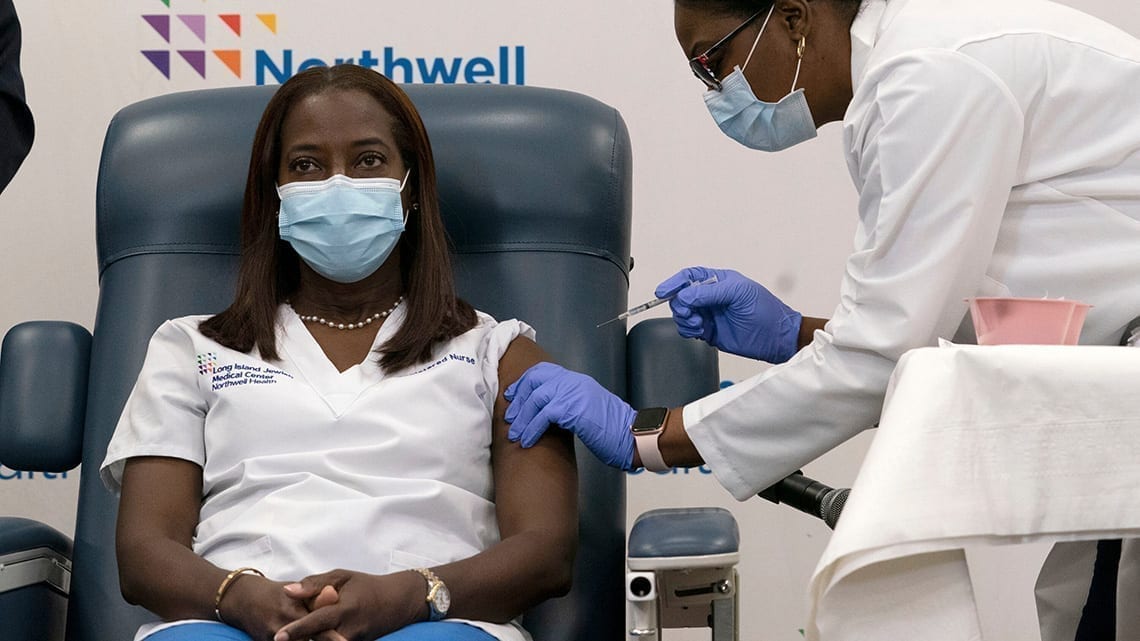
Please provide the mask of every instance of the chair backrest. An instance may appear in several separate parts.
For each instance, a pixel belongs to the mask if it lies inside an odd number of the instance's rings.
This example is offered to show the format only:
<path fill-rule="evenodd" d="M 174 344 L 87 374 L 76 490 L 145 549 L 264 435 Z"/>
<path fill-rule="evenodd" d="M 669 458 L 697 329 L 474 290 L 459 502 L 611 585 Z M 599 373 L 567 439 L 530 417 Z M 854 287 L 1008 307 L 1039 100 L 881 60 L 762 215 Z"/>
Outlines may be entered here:
<path fill-rule="evenodd" d="M 624 307 L 627 296 L 631 204 L 629 140 L 623 120 L 615 110 L 585 96 L 555 90 L 500 86 L 406 86 L 428 128 L 436 157 L 443 213 L 457 255 L 456 272 L 461 296 L 497 318 L 521 317 L 537 329 L 540 344 L 567 366 L 589 373 L 617 393 L 624 393 L 626 374 L 624 327 L 596 330 L 595 323 Z M 119 593 L 113 540 L 117 500 L 100 485 L 97 472 L 118 417 L 143 360 L 148 338 L 163 320 L 187 314 L 220 312 L 231 300 L 238 253 L 238 221 L 253 132 L 274 87 L 245 87 L 176 94 L 144 101 L 123 109 L 109 126 L 98 177 L 97 220 L 100 291 L 92 351 L 68 635 L 71 641 L 127 639 L 149 614 L 124 603 Z M 625 503 L 624 477 L 580 449 L 580 544 L 573 592 L 528 612 L 524 624 L 542 641 L 619 638 L 624 620 L 622 591 Z"/>

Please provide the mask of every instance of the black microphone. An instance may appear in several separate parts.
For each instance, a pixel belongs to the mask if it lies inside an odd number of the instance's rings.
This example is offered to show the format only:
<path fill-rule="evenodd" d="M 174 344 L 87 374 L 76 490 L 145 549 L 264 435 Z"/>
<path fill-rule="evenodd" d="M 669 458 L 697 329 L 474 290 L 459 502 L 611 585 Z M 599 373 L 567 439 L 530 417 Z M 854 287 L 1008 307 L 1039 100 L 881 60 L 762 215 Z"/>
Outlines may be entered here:
<path fill-rule="evenodd" d="M 850 491 L 848 488 L 834 489 L 803 475 L 802 471 L 797 471 L 776 484 L 759 493 L 760 497 L 777 504 L 784 503 L 798 510 L 822 519 L 833 530 L 840 517 Z"/>

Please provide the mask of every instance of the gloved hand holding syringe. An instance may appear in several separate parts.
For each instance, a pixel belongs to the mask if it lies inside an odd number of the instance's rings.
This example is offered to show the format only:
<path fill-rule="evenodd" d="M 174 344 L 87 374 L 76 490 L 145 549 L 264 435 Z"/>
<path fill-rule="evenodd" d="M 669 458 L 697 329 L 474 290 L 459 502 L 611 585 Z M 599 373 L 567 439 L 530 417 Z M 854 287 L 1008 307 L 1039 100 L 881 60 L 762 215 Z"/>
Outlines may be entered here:
<path fill-rule="evenodd" d="M 621 321 L 669 301 L 675 297 L 681 290 L 691 286 L 696 286 L 710 284 L 718 282 L 718 278 L 715 274 L 703 280 L 691 280 L 664 296 L 656 298 L 640 305 L 633 307 L 613 318 L 597 325 L 598 328 L 613 322 Z"/>

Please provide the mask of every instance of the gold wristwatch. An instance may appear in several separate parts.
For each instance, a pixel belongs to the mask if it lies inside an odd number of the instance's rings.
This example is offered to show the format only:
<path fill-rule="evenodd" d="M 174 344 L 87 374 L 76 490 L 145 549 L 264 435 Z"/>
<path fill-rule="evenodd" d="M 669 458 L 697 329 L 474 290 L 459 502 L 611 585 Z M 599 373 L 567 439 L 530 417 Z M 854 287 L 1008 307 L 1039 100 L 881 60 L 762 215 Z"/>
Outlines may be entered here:
<path fill-rule="evenodd" d="M 434 573 L 430 570 L 425 568 L 415 568 L 414 571 L 422 575 L 428 583 L 428 591 L 426 602 L 430 610 L 429 621 L 438 621 L 446 617 L 451 603 L 450 593 L 444 582 Z"/>

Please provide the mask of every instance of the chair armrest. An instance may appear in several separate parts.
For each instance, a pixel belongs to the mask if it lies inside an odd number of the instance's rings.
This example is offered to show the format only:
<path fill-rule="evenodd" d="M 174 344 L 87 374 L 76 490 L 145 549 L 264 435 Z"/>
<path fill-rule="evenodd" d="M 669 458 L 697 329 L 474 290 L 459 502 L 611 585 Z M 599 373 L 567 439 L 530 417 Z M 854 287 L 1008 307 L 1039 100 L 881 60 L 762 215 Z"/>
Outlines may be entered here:
<path fill-rule="evenodd" d="M 75 323 L 52 321 L 34 321 L 19 324 L 8 331 L 0 348 L 0 462 L 12 469 L 61 472 L 74 468 L 81 458 L 91 344 L 91 333 Z"/>
<path fill-rule="evenodd" d="M 681 338 L 670 318 L 659 318 L 644 321 L 632 327 L 627 340 L 629 402 L 636 408 L 657 407 L 678 407 L 717 391 L 719 387 L 718 353 L 714 348 L 698 340 Z"/>
<path fill-rule="evenodd" d="M 672 508 L 652 510 L 639 516 L 634 524 L 629 537 L 628 563 L 631 570 L 645 571 L 707 567 L 728 567 L 736 564 L 739 559 L 739 532 L 736 520 L 729 511 L 722 508 Z"/>
<path fill-rule="evenodd" d="M 67 606 L 70 592 L 72 540 L 50 527 L 27 519 L 12 517 L 0 517 L 0 627 L 6 639 L 35 639 L 39 641 L 64 641 Z"/>
<path fill-rule="evenodd" d="M 37 521 L 15 517 L 0 517 L 0 594 L 39 584 L 45 584 L 65 595 L 69 593 L 71 573 L 72 540 L 53 528 Z"/>
<path fill-rule="evenodd" d="M 657 639 L 661 628 L 711 627 L 713 641 L 726 641 L 738 638 L 738 578 L 735 566 L 739 560 L 739 531 L 733 515 L 723 508 L 676 508 L 652 510 L 639 516 L 630 532 L 627 562 L 630 571 L 626 576 L 627 618 L 632 624 L 629 630 L 629 639 Z"/>

